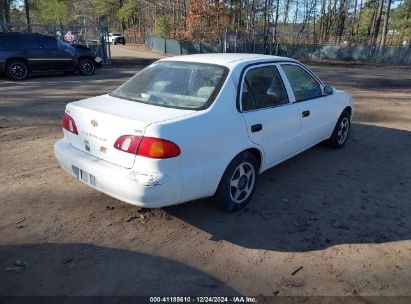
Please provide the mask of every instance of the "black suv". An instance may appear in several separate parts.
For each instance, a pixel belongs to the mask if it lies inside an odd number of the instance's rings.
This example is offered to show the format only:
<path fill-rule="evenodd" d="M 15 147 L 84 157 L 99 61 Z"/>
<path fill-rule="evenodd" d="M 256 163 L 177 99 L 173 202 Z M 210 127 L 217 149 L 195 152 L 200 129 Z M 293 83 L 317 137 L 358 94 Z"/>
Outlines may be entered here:
<path fill-rule="evenodd" d="M 5 73 L 11 80 L 22 80 L 26 78 L 30 72 L 52 72 L 56 71 L 73 72 L 77 71 L 83 75 L 90 75 L 94 74 L 95 68 L 100 68 L 102 59 L 94 56 L 91 50 L 84 46 L 69 44 L 50 36 L 38 34 L 24 33 L 0 33 L 0 73 Z"/>

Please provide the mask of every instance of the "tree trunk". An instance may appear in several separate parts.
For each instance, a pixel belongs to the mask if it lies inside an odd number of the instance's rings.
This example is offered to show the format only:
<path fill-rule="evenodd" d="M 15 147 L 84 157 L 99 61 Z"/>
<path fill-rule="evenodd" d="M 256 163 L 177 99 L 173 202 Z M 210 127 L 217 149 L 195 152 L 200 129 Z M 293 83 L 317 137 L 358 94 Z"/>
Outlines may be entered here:
<path fill-rule="evenodd" d="M 277 29 L 279 14 L 279 0 L 276 0 L 276 10 L 274 24 L 274 34 L 273 32 L 274 39 L 275 44 L 277 41 Z"/>
<path fill-rule="evenodd" d="M 372 39 L 372 43 L 370 44 L 374 45 L 376 44 L 379 32 L 382 15 L 383 8 L 384 4 L 384 0 L 382 0 L 379 2 L 378 11 L 375 20 L 374 26 Z"/>
<path fill-rule="evenodd" d="M 355 0 L 354 7 L 354 12 L 353 16 L 351 29 L 350 36 L 349 44 L 351 47 L 353 37 L 354 35 L 355 25 L 356 21 L 357 7 L 357 0 Z"/>
<path fill-rule="evenodd" d="M 290 0 L 286 0 L 285 6 L 284 15 L 283 25 L 286 25 L 288 21 L 288 17 L 289 11 Z"/>
<path fill-rule="evenodd" d="M 387 33 L 388 29 L 388 24 L 390 12 L 391 4 L 391 0 L 388 0 L 386 11 L 384 19 L 383 31 L 381 41 L 380 47 L 382 48 L 385 46 L 386 42 Z"/>
<path fill-rule="evenodd" d="M 10 16 L 10 10 L 11 0 L 4 0 L 4 21 L 6 30 L 7 32 L 10 28 L 11 23 Z"/>
<path fill-rule="evenodd" d="M 29 0 L 24 0 L 25 14 L 26 15 L 27 29 L 30 34 L 31 31 L 31 26 L 30 15 Z"/>
<path fill-rule="evenodd" d="M 0 30 L 2 31 L 6 30 L 4 29 L 5 21 L 5 3 L 4 1 L 0 1 Z"/>

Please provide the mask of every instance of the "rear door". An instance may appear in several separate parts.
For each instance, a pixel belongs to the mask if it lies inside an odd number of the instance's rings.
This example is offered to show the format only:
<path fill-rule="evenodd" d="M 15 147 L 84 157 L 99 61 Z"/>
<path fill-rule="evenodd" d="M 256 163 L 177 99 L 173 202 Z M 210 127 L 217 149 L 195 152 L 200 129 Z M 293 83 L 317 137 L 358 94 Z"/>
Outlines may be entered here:
<path fill-rule="evenodd" d="M 243 74 L 241 81 L 240 109 L 246 122 L 249 137 L 251 141 L 261 146 L 264 151 L 265 157 L 264 167 L 269 167 L 289 157 L 298 152 L 298 134 L 300 127 L 300 115 L 298 105 L 290 103 L 285 86 L 275 64 L 265 64 L 249 67 Z"/>
<path fill-rule="evenodd" d="M 334 124 L 333 117 L 334 108 L 331 95 L 327 96 L 323 94 L 323 85 L 307 68 L 295 63 L 285 63 L 280 65 L 285 76 L 285 80 L 291 86 L 293 102 L 298 106 L 301 119 L 300 144 L 300 149 L 305 149 L 325 139 L 329 136 Z"/>

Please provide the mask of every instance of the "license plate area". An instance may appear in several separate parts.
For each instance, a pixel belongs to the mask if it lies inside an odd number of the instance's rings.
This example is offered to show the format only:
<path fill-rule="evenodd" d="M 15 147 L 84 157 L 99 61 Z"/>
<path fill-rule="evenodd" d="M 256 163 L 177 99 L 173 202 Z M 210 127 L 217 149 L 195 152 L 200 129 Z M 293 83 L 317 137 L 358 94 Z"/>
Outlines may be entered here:
<path fill-rule="evenodd" d="M 79 179 L 84 182 L 91 185 L 96 186 L 96 181 L 95 176 L 85 171 L 80 169 Z"/>

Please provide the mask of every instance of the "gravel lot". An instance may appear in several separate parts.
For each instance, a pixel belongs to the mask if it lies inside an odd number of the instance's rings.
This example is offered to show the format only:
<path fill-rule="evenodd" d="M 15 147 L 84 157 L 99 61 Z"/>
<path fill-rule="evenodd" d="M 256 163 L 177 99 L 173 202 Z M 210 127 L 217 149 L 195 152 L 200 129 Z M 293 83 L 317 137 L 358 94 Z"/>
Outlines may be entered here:
<path fill-rule="evenodd" d="M 0 77 L 0 295 L 232 295 L 236 294 L 257 295 L 411 295 L 411 70 L 399 67 L 373 67 L 350 65 L 308 64 L 323 80 L 351 93 L 355 99 L 356 112 L 351 136 L 346 147 L 338 152 L 317 146 L 261 175 L 255 196 L 248 208 L 233 214 L 222 213 L 211 200 L 199 200 L 177 206 L 153 210 L 142 210 L 104 195 L 76 181 L 60 169 L 53 155 L 53 143 L 62 136 L 61 116 L 68 102 L 109 92 L 160 55 L 149 52 L 140 47 L 118 46 L 113 48 L 113 64 L 100 70 L 92 77 L 57 75 L 39 76 L 17 83 Z"/>

